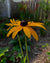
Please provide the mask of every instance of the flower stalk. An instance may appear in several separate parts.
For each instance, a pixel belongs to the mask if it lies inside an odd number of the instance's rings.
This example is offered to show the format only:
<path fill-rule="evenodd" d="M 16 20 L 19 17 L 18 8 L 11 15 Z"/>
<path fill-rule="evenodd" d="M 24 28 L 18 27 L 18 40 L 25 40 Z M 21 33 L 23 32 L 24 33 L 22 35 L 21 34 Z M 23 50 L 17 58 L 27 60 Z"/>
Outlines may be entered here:
<path fill-rule="evenodd" d="M 18 39 L 21 51 L 21 52 L 23 56 L 23 61 L 24 59 L 24 54 L 22 48 L 21 42 L 18 34 L 17 35 Z"/>
<path fill-rule="evenodd" d="M 27 61 L 29 63 L 28 51 L 27 44 L 27 39 L 25 35 L 25 43 L 26 49 Z"/>

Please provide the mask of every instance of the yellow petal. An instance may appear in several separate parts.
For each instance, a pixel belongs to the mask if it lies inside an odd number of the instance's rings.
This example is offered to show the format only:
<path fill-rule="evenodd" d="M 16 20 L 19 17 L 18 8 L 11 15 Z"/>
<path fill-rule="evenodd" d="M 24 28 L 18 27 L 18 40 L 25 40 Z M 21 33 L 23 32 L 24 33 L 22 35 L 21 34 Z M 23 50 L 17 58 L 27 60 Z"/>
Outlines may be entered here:
<path fill-rule="evenodd" d="M 29 26 L 33 26 L 40 27 L 46 30 L 46 28 L 41 24 L 43 23 L 35 23 L 33 22 L 28 25 Z"/>
<path fill-rule="evenodd" d="M 13 23 L 12 19 L 10 19 L 10 22 Z"/>
<path fill-rule="evenodd" d="M 38 41 L 39 40 L 38 37 L 37 32 L 36 34 L 35 30 L 30 27 L 29 26 L 30 31 L 34 38 Z"/>
<path fill-rule="evenodd" d="M 19 28 L 18 27 L 14 27 L 8 32 L 7 37 L 11 36 L 9 35 L 17 29 L 15 28 Z"/>
<path fill-rule="evenodd" d="M 44 25 L 44 23 L 36 22 L 30 21 L 32 22 L 28 22 L 29 27 L 30 26 L 33 25 L 37 24 L 35 25 L 41 24 L 39 25 Z"/>
<path fill-rule="evenodd" d="M 15 23 L 15 19 L 13 17 L 13 23 Z"/>
<path fill-rule="evenodd" d="M 12 23 L 14 24 L 8 23 L 10 24 L 6 24 L 4 25 L 11 26 L 20 26 L 20 24 L 18 24 L 14 23 L 16 24 Z"/>
<path fill-rule="evenodd" d="M 18 22 L 20 22 L 20 20 L 16 20 L 16 24 Z"/>
<path fill-rule="evenodd" d="M 31 37 L 31 35 L 30 31 L 28 27 L 23 27 L 23 30 L 26 36 L 29 38 Z"/>
<path fill-rule="evenodd" d="M 4 25 L 11 26 L 13 25 L 10 23 Z"/>
<path fill-rule="evenodd" d="M 15 23 L 15 19 L 13 17 L 13 21 L 11 18 L 10 21 L 13 25 Z"/>
<path fill-rule="evenodd" d="M 16 19 L 16 24 L 20 25 L 21 21 L 17 20 Z"/>
<path fill-rule="evenodd" d="M 18 32 L 22 30 L 22 27 L 18 28 L 17 29 L 14 33 L 13 31 L 12 38 L 14 39 Z"/>

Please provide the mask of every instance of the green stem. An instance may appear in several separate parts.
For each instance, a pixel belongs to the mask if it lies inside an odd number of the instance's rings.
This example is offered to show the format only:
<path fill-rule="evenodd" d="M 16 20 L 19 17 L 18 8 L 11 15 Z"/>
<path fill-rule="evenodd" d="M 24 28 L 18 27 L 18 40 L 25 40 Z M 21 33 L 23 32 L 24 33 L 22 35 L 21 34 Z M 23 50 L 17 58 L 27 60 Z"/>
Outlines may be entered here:
<path fill-rule="evenodd" d="M 23 56 L 23 61 L 24 59 L 24 54 L 22 48 L 21 42 L 18 34 L 17 35 L 18 39 L 21 51 L 21 52 Z"/>
<path fill-rule="evenodd" d="M 26 49 L 27 61 L 29 63 L 28 51 L 27 44 L 27 40 L 25 35 L 25 43 Z"/>

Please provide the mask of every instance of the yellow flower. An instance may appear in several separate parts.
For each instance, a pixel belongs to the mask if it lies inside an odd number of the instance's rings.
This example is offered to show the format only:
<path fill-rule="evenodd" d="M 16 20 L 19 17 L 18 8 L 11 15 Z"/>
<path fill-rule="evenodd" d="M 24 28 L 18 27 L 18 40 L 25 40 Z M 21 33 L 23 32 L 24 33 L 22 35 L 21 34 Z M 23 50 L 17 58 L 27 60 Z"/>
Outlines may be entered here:
<path fill-rule="evenodd" d="M 12 34 L 12 38 L 14 39 L 18 32 L 20 31 L 23 30 L 26 36 L 29 38 L 31 38 L 31 33 L 33 37 L 38 41 L 38 36 L 37 34 L 33 28 L 31 28 L 32 25 L 34 27 L 36 26 L 36 27 L 40 27 L 46 30 L 46 28 L 43 25 L 45 24 L 39 22 L 37 23 L 37 22 L 34 22 L 32 21 L 32 22 L 29 21 L 28 23 L 27 21 L 20 21 L 20 20 L 17 20 L 16 21 L 13 19 L 13 20 L 10 19 L 10 21 L 11 23 L 6 24 L 7 26 L 11 26 L 8 28 L 8 31 L 10 29 L 10 31 L 8 32 L 7 37 L 9 37 L 11 33 Z M 12 27 L 12 28 L 11 27 Z M 11 28 L 11 29 L 10 28 Z"/>

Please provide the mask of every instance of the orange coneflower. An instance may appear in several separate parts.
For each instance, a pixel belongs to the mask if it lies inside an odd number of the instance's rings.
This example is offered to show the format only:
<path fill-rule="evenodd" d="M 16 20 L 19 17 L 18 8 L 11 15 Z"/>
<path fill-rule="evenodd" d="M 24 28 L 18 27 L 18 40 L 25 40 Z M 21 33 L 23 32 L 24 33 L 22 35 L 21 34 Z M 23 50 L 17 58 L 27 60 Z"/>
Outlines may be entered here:
<path fill-rule="evenodd" d="M 23 29 L 23 31 L 24 31 L 25 35 L 29 38 L 31 37 L 31 33 L 32 35 L 38 41 L 38 36 L 37 34 L 33 28 L 31 28 L 32 25 L 34 27 L 36 26 L 36 27 L 40 27 L 46 30 L 46 28 L 43 26 L 44 24 L 39 22 L 34 22 L 32 21 L 32 22 L 29 21 L 28 23 L 27 21 L 20 21 L 20 20 L 17 20 L 16 21 L 13 19 L 13 20 L 10 20 L 11 23 L 6 24 L 7 26 L 10 26 L 10 28 L 9 28 L 10 29 L 9 32 L 8 32 L 7 37 L 9 37 L 12 32 L 12 37 L 14 39 L 17 34 L 17 33 Z M 10 28 L 11 28 L 11 29 Z"/>

